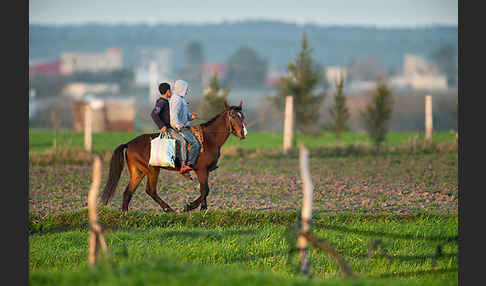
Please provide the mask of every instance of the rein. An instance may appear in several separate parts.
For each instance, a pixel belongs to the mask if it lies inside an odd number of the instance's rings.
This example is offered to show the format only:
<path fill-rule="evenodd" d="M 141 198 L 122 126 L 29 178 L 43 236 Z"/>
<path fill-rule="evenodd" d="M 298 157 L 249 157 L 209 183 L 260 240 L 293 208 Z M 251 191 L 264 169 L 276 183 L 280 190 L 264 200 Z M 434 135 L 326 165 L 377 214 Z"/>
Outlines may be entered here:
<path fill-rule="evenodd" d="M 204 132 L 211 133 L 227 133 L 237 135 L 234 132 L 234 128 L 231 122 L 229 115 L 227 119 L 226 118 L 227 126 L 227 131 L 210 131 L 204 130 Z M 208 127 L 207 125 L 206 128 Z M 225 112 L 227 112 L 226 110 Z"/>

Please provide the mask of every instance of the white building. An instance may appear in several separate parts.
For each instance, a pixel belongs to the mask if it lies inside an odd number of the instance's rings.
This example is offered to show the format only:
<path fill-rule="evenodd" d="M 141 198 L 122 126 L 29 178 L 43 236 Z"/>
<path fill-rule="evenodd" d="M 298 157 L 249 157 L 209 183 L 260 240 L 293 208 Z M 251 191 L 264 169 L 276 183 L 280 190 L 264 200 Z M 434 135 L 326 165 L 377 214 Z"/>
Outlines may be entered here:
<path fill-rule="evenodd" d="M 66 75 L 70 75 L 76 72 L 89 72 L 112 71 L 122 69 L 123 65 L 123 57 L 121 49 L 117 48 L 111 48 L 102 53 L 73 52 L 67 53 L 61 53 L 61 57 L 60 70 L 61 74 Z"/>
<path fill-rule="evenodd" d="M 333 86 L 343 77 L 345 81 L 346 80 L 347 74 L 347 70 L 345 67 L 339 66 L 330 66 L 328 67 L 327 67 L 325 72 L 325 76 L 328 82 L 332 86 Z"/>
<path fill-rule="evenodd" d="M 139 86 L 148 87 L 151 85 L 151 78 L 155 72 L 155 81 L 159 83 L 165 81 L 169 81 L 172 75 L 172 51 L 166 48 L 161 50 L 145 49 L 141 49 L 138 54 L 138 61 L 137 65 L 135 69 L 135 84 Z"/>
<path fill-rule="evenodd" d="M 96 94 L 98 95 L 103 93 L 118 94 L 120 91 L 119 85 L 111 83 L 110 84 L 106 83 L 90 83 L 74 82 L 68 84 L 63 87 L 62 94 L 65 96 L 77 99 L 81 98 L 88 94 Z"/>
<path fill-rule="evenodd" d="M 447 80 L 446 76 L 440 74 L 435 66 L 428 64 L 426 60 L 416 55 L 406 54 L 404 57 L 403 72 L 401 75 L 391 78 L 390 81 L 391 85 L 397 88 L 401 88 L 424 89 L 428 90 L 437 89 L 447 89 Z"/>

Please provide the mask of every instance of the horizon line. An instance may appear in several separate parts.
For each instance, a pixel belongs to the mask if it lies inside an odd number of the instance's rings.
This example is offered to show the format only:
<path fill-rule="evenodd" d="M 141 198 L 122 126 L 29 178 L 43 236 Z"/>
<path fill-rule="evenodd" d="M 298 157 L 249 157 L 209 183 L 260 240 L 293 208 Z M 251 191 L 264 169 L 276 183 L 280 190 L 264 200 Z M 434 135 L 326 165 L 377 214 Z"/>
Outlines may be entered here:
<path fill-rule="evenodd" d="M 309 26 L 324 27 L 356 27 L 365 28 L 388 29 L 399 29 L 445 27 L 458 27 L 458 23 L 451 23 L 439 22 L 424 24 L 392 25 L 365 24 L 353 23 L 344 23 L 340 24 L 330 23 L 321 23 L 314 21 L 308 21 L 304 22 L 296 21 L 290 21 L 278 19 L 259 19 L 247 18 L 249 19 L 225 20 L 203 21 L 152 21 L 109 21 L 111 22 L 95 21 L 67 22 L 62 23 L 56 22 L 34 21 L 33 22 L 29 21 L 29 25 L 40 26 L 62 27 L 75 26 L 126 26 L 158 26 L 162 25 L 169 26 L 206 26 L 226 24 L 256 23 L 260 22 L 269 23 L 276 23 L 294 25 L 301 27 Z"/>

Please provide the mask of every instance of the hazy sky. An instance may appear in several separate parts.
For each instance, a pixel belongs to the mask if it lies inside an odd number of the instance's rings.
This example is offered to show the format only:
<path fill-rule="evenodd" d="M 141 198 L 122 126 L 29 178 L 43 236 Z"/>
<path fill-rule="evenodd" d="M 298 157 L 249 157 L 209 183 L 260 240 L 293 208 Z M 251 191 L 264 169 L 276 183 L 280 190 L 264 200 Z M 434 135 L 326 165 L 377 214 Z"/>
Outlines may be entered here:
<path fill-rule="evenodd" d="M 316 0 L 312 1 L 306 0 L 246 0 L 242 1 L 220 0 L 174 0 L 168 1 L 158 0 L 76 0 L 29 0 L 29 24 L 80 24 L 89 22 L 106 23 L 144 23 L 151 24 L 163 22 L 168 23 L 212 23 L 224 21 L 234 21 L 250 19 L 257 19 L 278 20 L 287 22 L 341 25 L 361 25 L 385 27 L 407 27 L 439 24 L 458 25 L 458 0 Z"/>

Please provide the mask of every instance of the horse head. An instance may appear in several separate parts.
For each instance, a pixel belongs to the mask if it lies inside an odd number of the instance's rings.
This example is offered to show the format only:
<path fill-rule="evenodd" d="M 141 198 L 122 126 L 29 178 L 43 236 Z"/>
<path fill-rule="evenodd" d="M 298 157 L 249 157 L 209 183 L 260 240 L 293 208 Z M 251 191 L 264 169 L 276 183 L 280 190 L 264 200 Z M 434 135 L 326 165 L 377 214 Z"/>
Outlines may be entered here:
<path fill-rule="evenodd" d="M 234 135 L 242 140 L 246 137 L 248 132 L 244 122 L 245 117 L 244 116 L 242 110 L 242 102 L 241 100 L 239 106 L 229 106 L 227 102 L 226 101 L 224 102 L 225 108 L 225 113 L 227 114 L 227 118 L 228 126 L 230 133 Z"/>

